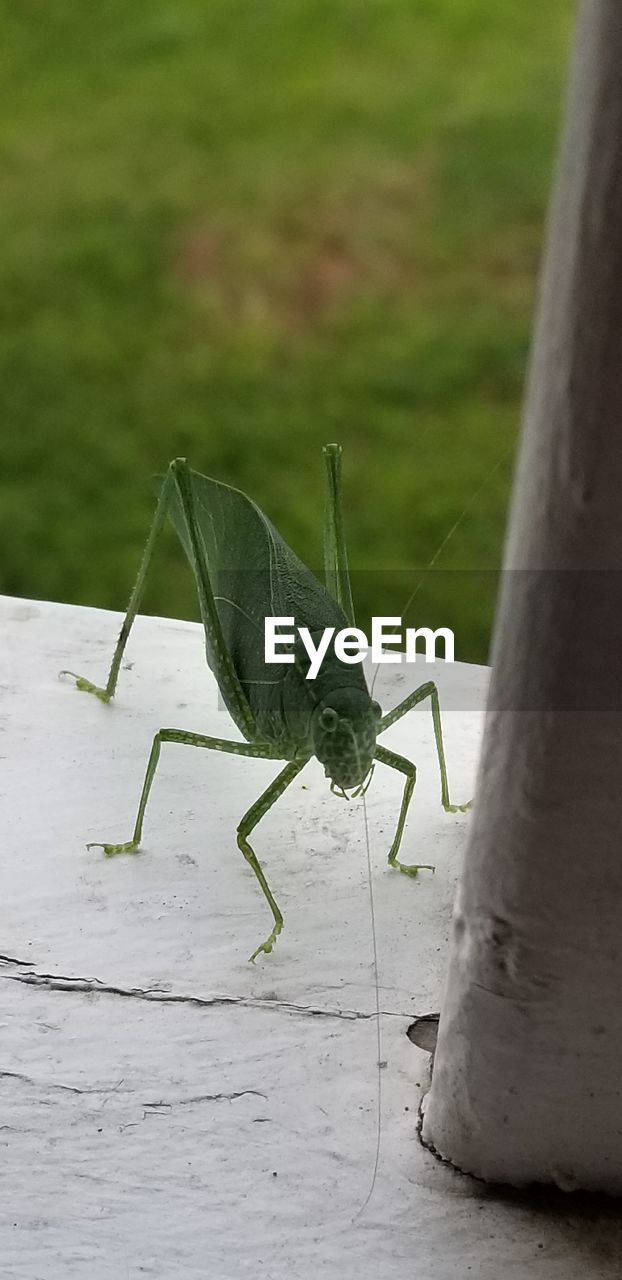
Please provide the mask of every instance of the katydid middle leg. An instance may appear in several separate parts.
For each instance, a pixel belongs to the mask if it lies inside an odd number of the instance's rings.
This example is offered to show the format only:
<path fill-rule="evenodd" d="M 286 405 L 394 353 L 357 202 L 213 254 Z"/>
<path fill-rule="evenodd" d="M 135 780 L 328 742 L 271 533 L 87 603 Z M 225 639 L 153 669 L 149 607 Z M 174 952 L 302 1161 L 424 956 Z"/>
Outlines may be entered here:
<path fill-rule="evenodd" d="M 113 844 L 90 842 L 86 848 L 101 847 L 107 856 L 135 852 L 140 845 L 145 811 L 160 755 L 162 742 L 171 742 L 214 750 L 249 757 L 268 759 L 277 759 L 274 749 L 269 744 L 240 742 L 212 737 L 175 729 L 161 729 L 154 737 L 141 794 L 133 835 L 130 841 L 119 844 Z M 270 953 L 283 926 L 282 914 L 272 894 L 258 859 L 247 838 L 252 830 L 300 771 L 307 761 L 303 760 L 288 763 L 242 818 L 238 826 L 237 843 L 242 853 L 254 872 L 271 909 L 275 923 L 270 935 L 253 953 L 249 959 L 254 960 L 260 952 Z"/>
<path fill-rule="evenodd" d="M 133 835 L 129 841 L 118 844 L 91 842 L 86 848 L 101 847 L 108 857 L 121 853 L 131 853 L 136 851 L 140 844 L 145 811 L 160 755 L 162 742 L 172 742 L 250 757 L 269 759 L 275 758 L 274 749 L 268 744 L 239 742 L 175 729 L 160 729 L 154 737 L 141 793 Z"/>
<path fill-rule="evenodd" d="M 426 682 L 408 696 L 392 710 L 382 717 L 379 726 L 379 734 L 389 727 L 419 703 L 429 697 L 431 701 L 431 707 L 436 747 L 441 778 L 441 802 L 446 812 L 465 812 L 472 806 L 472 801 L 459 805 L 452 804 L 450 800 L 439 703 L 438 691 L 436 685 L 432 682 Z"/>

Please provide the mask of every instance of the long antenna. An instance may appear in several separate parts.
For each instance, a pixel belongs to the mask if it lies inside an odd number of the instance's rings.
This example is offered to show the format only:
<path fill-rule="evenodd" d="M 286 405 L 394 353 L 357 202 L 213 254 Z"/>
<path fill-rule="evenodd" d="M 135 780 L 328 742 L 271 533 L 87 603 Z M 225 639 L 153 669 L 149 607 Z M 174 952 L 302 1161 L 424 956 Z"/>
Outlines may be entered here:
<path fill-rule="evenodd" d="M 507 451 L 498 459 L 474 492 L 460 514 L 443 539 L 422 573 L 415 587 L 402 610 L 400 616 L 404 618 L 411 606 L 428 574 L 434 566 L 447 545 L 463 522 L 467 515 L 473 507 L 477 499 L 490 482 L 502 464 L 506 461 L 509 455 Z M 379 663 L 373 674 L 370 694 L 373 694 L 379 670 Z"/>
<path fill-rule="evenodd" d="M 507 456 L 500 457 L 472 495 L 465 507 L 441 542 L 439 546 L 422 573 L 414 589 L 401 612 L 403 618 L 410 607 L 427 575 L 434 566 L 443 551 L 472 508 L 476 500 L 492 479 Z"/>

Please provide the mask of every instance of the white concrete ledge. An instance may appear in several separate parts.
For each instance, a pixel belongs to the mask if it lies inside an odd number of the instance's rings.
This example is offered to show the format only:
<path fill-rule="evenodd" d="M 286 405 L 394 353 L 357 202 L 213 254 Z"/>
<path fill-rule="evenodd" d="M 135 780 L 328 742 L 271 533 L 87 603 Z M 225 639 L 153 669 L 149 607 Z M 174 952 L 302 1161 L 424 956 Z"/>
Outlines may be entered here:
<path fill-rule="evenodd" d="M 435 862 L 436 874 L 410 881 L 386 867 L 401 781 L 379 765 L 367 796 L 378 930 L 384 1060 L 382 1150 L 376 1190 L 363 1216 L 350 1223 L 368 1191 L 375 1149 L 377 1089 L 373 978 L 362 808 L 331 797 L 319 765 L 309 765 L 256 832 L 256 848 L 286 918 L 275 953 L 250 966 L 246 958 L 270 925 L 266 904 L 234 841 L 238 817 L 275 772 L 275 765 L 165 746 L 139 855 L 106 860 L 87 840 L 129 838 L 152 734 L 163 725 L 227 735 L 233 730 L 205 664 L 200 629 L 191 623 L 138 618 L 114 706 L 106 707 L 56 678 L 62 666 L 104 679 L 121 616 L 101 611 L 6 599 L 0 603 L 3 835 L 0 865 L 0 1272 L 3 1280 L 126 1280 L 140 1276 L 210 1280 L 376 1277 L 431 1280 L 618 1277 L 622 1235 L 609 1210 L 548 1196 L 535 1202 L 495 1194 L 437 1162 L 417 1141 L 414 1124 L 429 1059 L 405 1035 L 412 1017 L 439 1007 L 454 889 L 469 818 L 442 813 L 429 710 L 423 706 L 389 731 L 386 741 L 418 764 L 418 783 L 403 847 L 404 859 Z M 458 665 L 435 671 L 445 705 L 444 720 L 452 797 L 468 799 L 475 775 L 487 671 Z M 378 686 L 382 706 L 393 705 L 416 682 L 386 667 Z"/>

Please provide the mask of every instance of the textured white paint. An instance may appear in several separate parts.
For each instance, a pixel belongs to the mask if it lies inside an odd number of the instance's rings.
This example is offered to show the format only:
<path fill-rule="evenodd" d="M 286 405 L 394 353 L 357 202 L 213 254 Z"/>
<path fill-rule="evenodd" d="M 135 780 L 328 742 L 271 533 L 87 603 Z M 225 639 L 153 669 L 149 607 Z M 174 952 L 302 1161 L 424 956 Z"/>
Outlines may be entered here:
<path fill-rule="evenodd" d="M 451 959 L 431 1092 L 425 1104 L 424 1137 L 456 1165 L 487 1178 L 518 1184 L 539 1181 L 622 1194 L 622 831 L 620 782 L 622 767 L 622 574 L 622 553 L 622 8 L 616 0 L 588 0 L 582 11 L 526 411 L 526 420 L 494 652 L 491 703 L 468 852 L 456 907 Z"/>
<path fill-rule="evenodd" d="M 139 617 L 131 637 L 116 704 L 107 708 L 56 677 L 67 664 L 98 679 L 105 676 L 121 616 L 101 611 L 5 599 L 0 604 L 2 671 L 0 718 L 3 826 L 0 883 L 0 1272 L 2 1280 L 172 1280 L 237 1280 L 245 1276 L 267 1280 L 412 1280 L 499 1280 L 580 1280 L 616 1276 L 621 1229 L 593 1210 L 495 1197 L 440 1163 L 416 1140 L 415 1119 L 429 1060 L 405 1035 L 412 1016 L 438 1008 L 456 874 L 470 817 L 442 813 L 429 712 L 422 706 L 388 733 L 387 741 L 419 762 L 419 778 L 403 854 L 436 862 L 437 872 L 411 883 L 385 866 L 401 784 L 379 767 L 367 796 L 379 941 L 384 1069 L 382 1155 L 376 1191 L 363 1217 L 350 1224 L 368 1189 L 375 1147 L 376 1072 L 373 976 L 361 806 L 331 797 L 319 766 L 310 766 L 257 831 L 256 846 L 285 914 L 285 929 L 273 954 L 251 967 L 246 958 L 270 924 L 267 908 L 234 842 L 235 822 L 276 766 L 173 746 L 164 748 L 139 855 L 108 860 L 84 847 L 86 840 L 130 834 L 152 732 L 164 724 L 226 734 L 232 730 L 204 661 L 201 631 L 191 624 Z M 452 791 L 461 800 L 472 790 L 487 675 L 482 667 L 441 667 L 437 673 L 444 705 L 473 707 L 444 713 Z M 401 672 L 385 668 L 380 679 L 380 701 L 389 707 L 407 691 Z"/>

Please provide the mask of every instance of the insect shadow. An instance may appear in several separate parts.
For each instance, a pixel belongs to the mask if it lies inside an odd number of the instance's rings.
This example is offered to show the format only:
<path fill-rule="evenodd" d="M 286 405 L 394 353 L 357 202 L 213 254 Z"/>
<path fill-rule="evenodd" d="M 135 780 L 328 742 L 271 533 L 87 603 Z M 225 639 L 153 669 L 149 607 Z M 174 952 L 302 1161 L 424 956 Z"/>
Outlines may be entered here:
<path fill-rule="evenodd" d="M 237 828 L 237 844 L 253 870 L 272 911 L 274 928 L 249 958 L 272 951 L 284 920 L 249 840 L 252 830 L 314 755 L 323 765 L 333 792 L 347 798 L 361 794 L 369 784 L 376 760 L 404 775 L 405 783 L 395 835 L 388 856 L 389 864 L 412 877 L 429 864 L 403 864 L 397 857 L 416 780 L 416 767 L 411 761 L 378 743 L 378 737 L 415 706 L 429 697 L 441 780 L 441 803 L 447 812 L 465 811 L 471 804 L 455 805 L 450 802 L 437 687 L 432 681 L 424 683 L 385 715 L 370 695 L 361 664 L 345 664 L 329 649 L 315 678 L 308 679 L 310 656 L 298 638 L 281 664 L 266 664 L 264 641 L 266 617 L 295 617 L 297 627 L 307 627 L 316 646 L 325 629 L 333 626 L 336 632 L 355 626 L 341 505 L 341 445 L 325 445 L 326 485 L 324 540 L 324 586 L 293 552 L 258 506 L 242 492 L 191 470 L 184 459 L 173 459 L 163 477 L 158 477 L 158 503 L 136 581 L 113 656 L 106 685 L 101 687 L 71 671 L 60 673 L 74 678 L 77 687 L 108 703 L 114 695 L 125 646 L 139 606 L 156 540 L 167 516 L 171 518 L 194 573 L 205 636 L 206 656 L 225 704 L 244 740 L 229 740 L 171 728 L 160 729 L 153 739 L 132 838 L 123 844 L 87 845 L 103 848 L 107 856 L 134 852 L 139 847 L 147 802 L 163 743 L 177 743 L 250 757 L 288 762 L 278 775 L 242 817 Z"/>

